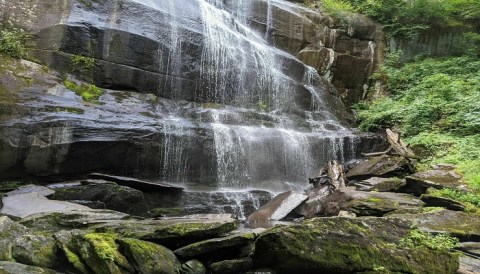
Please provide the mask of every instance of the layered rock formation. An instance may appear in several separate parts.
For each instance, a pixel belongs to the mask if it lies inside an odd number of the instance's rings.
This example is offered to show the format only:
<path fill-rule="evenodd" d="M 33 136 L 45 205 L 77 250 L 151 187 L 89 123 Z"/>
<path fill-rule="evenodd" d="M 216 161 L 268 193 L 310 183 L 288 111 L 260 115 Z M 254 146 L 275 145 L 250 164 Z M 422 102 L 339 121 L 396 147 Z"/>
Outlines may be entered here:
<path fill-rule="evenodd" d="M 58 70 L 58 74 L 51 75 L 32 65 L 28 68 L 28 74 L 20 71 L 2 76 L 2 83 L 21 97 L 25 111 L 13 119 L 9 117 L 2 125 L 1 143 L 2 157 L 0 177 L 18 177 L 26 175 L 40 177 L 72 177 L 99 171 L 121 175 L 131 175 L 180 182 L 186 181 L 225 187 L 243 187 L 265 181 L 303 181 L 324 161 L 334 158 L 345 161 L 355 158 L 360 151 L 369 150 L 378 140 L 349 130 L 351 117 L 337 92 L 328 80 L 353 91 L 362 88 L 375 62 L 374 53 L 375 25 L 363 19 L 345 31 L 327 16 L 285 1 L 222 1 L 204 0 L 144 2 L 127 0 L 121 1 L 61 1 L 55 2 L 37 1 L 16 5 L 2 2 L 0 17 L 31 32 L 31 58 Z M 66 72 L 105 88 L 97 102 L 86 102 L 71 92 L 72 86 L 90 87 L 71 78 L 64 82 Z M 35 85 L 20 80 L 15 75 L 34 79 Z"/>

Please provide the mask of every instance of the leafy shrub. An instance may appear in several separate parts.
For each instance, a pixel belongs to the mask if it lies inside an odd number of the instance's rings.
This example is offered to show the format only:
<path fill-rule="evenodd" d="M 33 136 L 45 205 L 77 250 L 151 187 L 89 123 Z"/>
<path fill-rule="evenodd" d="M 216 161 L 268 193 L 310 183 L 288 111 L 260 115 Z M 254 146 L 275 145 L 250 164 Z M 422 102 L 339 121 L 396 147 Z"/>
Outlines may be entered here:
<path fill-rule="evenodd" d="M 5 29 L 0 31 L 0 52 L 14 58 L 21 58 L 25 56 L 25 48 L 24 43 L 27 36 L 26 32 L 20 29 L 13 29 L 9 30 Z"/>
<path fill-rule="evenodd" d="M 358 118 L 360 122 L 359 127 L 363 130 L 376 130 L 390 127 L 402 132 L 407 142 L 415 149 L 422 152 L 424 158 L 420 164 L 420 169 L 428 168 L 431 164 L 440 163 L 451 163 L 456 165 L 458 170 L 469 184 L 474 193 L 480 192 L 480 105 L 477 101 L 480 97 L 480 59 L 465 57 L 428 58 L 410 63 L 400 67 L 394 62 L 384 65 L 377 74 L 386 80 L 389 97 L 380 98 L 370 103 L 361 103 L 356 106 Z"/>

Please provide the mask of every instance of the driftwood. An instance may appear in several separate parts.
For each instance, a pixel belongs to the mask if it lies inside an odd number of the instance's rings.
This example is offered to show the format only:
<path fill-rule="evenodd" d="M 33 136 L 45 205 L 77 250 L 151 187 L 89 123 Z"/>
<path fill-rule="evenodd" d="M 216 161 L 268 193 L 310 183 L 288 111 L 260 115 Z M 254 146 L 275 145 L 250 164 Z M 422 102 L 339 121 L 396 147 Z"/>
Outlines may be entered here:
<path fill-rule="evenodd" d="M 318 177 L 313 178 L 309 178 L 309 182 L 315 186 L 313 187 L 326 186 L 330 193 L 339 188 L 345 187 L 346 185 L 345 180 L 345 176 L 344 172 L 343 167 L 338 161 L 334 160 L 328 162 L 326 167 L 321 167 Z"/>

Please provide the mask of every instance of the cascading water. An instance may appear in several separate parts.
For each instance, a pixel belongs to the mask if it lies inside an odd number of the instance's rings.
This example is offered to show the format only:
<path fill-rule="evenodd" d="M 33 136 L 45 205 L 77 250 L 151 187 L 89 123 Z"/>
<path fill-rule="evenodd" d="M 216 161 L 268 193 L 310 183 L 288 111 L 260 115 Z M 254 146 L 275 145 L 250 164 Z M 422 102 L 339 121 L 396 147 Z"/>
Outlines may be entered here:
<path fill-rule="evenodd" d="M 214 160 L 215 174 L 210 184 L 216 186 L 204 195 L 206 199 L 202 203 L 220 203 L 224 206 L 215 206 L 214 212 L 228 208 L 242 218 L 250 213 L 243 208 L 246 200 L 259 201 L 253 193 L 238 190 L 255 188 L 277 193 L 293 187 L 299 190 L 306 186 L 306 179 L 316 175 L 318 167 L 327 160 L 336 159 L 344 162 L 355 158 L 359 139 L 339 118 L 329 100 L 333 92 L 330 72 L 335 56 L 333 49 L 329 49 L 328 63 L 325 67 L 327 74 L 322 77 L 314 69 L 303 64 L 295 57 L 274 47 L 271 35 L 275 31 L 274 14 L 275 5 L 292 5 L 282 0 L 269 0 L 262 2 L 266 5 L 264 28 L 260 30 L 251 28 L 253 7 L 259 3 L 253 0 L 235 1 L 209 0 L 194 0 L 198 2 L 201 19 L 203 36 L 200 64 L 200 80 L 196 87 L 194 100 L 202 103 L 189 105 L 194 109 L 176 113 L 180 119 L 192 119 L 192 123 L 212 134 L 211 156 Z M 175 141 L 169 133 L 183 129 L 176 125 L 164 126 L 161 177 L 187 183 L 189 166 L 196 164 L 189 163 L 189 154 L 185 151 L 190 144 L 183 141 Z M 175 17 L 171 17 L 174 27 L 170 30 L 167 62 L 167 73 L 181 75 L 179 62 L 182 49 L 181 30 L 176 27 Z M 175 11 L 181 3 L 169 0 L 169 10 Z M 336 30 L 330 30 L 330 43 L 333 48 L 336 38 Z M 179 85 L 171 85 L 172 89 L 178 92 Z M 195 210 L 199 207 L 192 203 L 189 207 Z M 259 206 L 259 202 L 251 204 L 254 208 Z M 194 192 L 185 195 L 195 196 Z"/>

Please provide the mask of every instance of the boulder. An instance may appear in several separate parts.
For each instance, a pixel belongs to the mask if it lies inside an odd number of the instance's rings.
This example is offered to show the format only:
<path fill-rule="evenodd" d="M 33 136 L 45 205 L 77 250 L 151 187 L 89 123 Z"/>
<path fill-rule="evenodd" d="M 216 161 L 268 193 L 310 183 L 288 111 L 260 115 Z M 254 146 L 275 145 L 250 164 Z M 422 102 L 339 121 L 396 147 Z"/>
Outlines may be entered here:
<path fill-rule="evenodd" d="M 47 268 L 55 268 L 65 263 L 60 259 L 59 254 L 60 254 L 55 240 L 50 236 L 44 236 L 40 234 L 27 234 L 18 237 L 12 247 L 12 256 L 15 261 L 21 263 L 36 266 Z"/>
<path fill-rule="evenodd" d="M 432 249 L 422 243 L 412 247 L 404 244 L 402 239 L 408 238 L 411 231 L 411 222 L 398 219 L 379 218 L 357 219 L 332 217 L 328 218 L 315 218 L 290 226 L 273 228 L 260 235 L 255 244 L 254 263 L 258 266 L 270 267 L 281 273 L 342 273 L 373 272 L 379 269 L 386 273 L 455 273 L 459 266 L 458 255 L 448 250 L 442 249 Z"/>
<path fill-rule="evenodd" d="M 410 171 L 409 163 L 407 159 L 403 157 L 383 155 L 381 156 L 375 157 L 361 162 L 354 166 L 346 173 L 346 177 L 351 180 L 356 179 L 360 179 L 372 177 L 374 176 L 381 177 L 401 175 Z"/>
<path fill-rule="evenodd" d="M 404 214 L 400 213 L 396 214 L 395 213 L 389 214 L 388 218 L 399 218 L 410 221 L 420 229 L 428 232 L 439 233 L 448 233 L 458 238 L 462 241 L 480 241 L 480 218 L 476 215 L 458 211 L 444 210 L 436 210 L 434 211 L 416 214 Z"/>
<path fill-rule="evenodd" d="M 437 170 L 429 170 L 421 172 L 416 173 L 406 177 L 406 181 L 407 183 L 406 188 L 410 191 L 417 194 L 421 194 L 425 193 L 428 188 L 432 187 L 437 189 L 448 188 L 462 190 L 467 190 L 468 188 L 466 184 L 461 180 L 462 176 L 457 173 L 453 170 L 435 169 Z"/>
<path fill-rule="evenodd" d="M 199 261 L 194 259 L 195 260 L 190 260 L 181 265 L 180 273 L 183 274 L 206 274 L 207 272 L 207 270 L 203 264 Z"/>
<path fill-rule="evenodd" d="M 216 274 L 239 273 L 243 273 L 252 268 L 253 266 L 253 262 L 251 258 L 249 257 L 244 257 L 246 258 L 242 258 L 231 260 L 226 260 L 218 262 L 212 263 L 210 266 L 212 273 Z"/>
<path fill-rule="evenodd" d="M 147 274 L 178 274 L 181 266 L 179 261 L 175 256 L 172 251 L 160 245 L 135 239 L 129 239 L 126 238 L 122 239 L 118 239 L 117 241 L 121 248 L 121 252 L 126 256 L 138 273 Z"/>
<path fill-rule="evenodd" d="M 296 212 L 304 216 L 313 216 L 315 215 L 324 216 L 326 211 L 336 212 L 335 217 L 340 210 L 349 211 L 359 216 L 382 216 L 389 212 L 401 209 L 405 209 L 409 210 L 414 209 L 420 209 L 424 206 L 424 202 L 417 198 L 409 194 L 396 193 L 390 192 L 372 192 L 358 191 L 351 187 L 348 187 L 339 189 L 322 200 L 307 202 L 296 209 Z"/>
<path fill-rule="evenodd" d="M 350 184 L 357 188 L 357 190 L 364 191 L 368 191 L 389 192 L 395 192 L 397 191 L 406 184 L 405 180 L 396 177 L 388 178 L 376 177 L 372 177 L 367 179 L 356 181 Z"/>
<path fill-rule="evenodd" d="M 258 222 L 275 221 L 280 220 L 285 217 L 304 201 L 308 199 L 308 196 L 303 194 L 297 193 L 292 191 L 288 191 L 278 195 L 270 201 L 264 205 L 247 217 L 247 222 Z"/>
<path fill-rule="evenodd" d="M 55 212 L 73 210 L 84 210 L 89 209 L 88 207 L 79 205 L 78 204 L 62 201 L 53 201 L 46 198 L 45 196 L 52 194 L 52 190 L 44 187 L 34 186 L 25 186 L 27 187 L 22 187 L 17 190 L 7 193 L 3 199 L 3 206 L 0 211 L 1 214 L 23 218 L 33 214 L 48 212 Z"/>
<path fill-rule="evenodd" d="M 204 240 L 222 236 L 232 231 L 237 228 L 238 222 L 227 214 L 207 214 L 203 215 L 193 215 L 181 217 L 175 217 L 156 220 L 154 219 L 145 220 L 119 221 L 101 224 L 94 227 L 93 229 L 98 232 L 113 232 L 125 237 L 138 239 L 155 242 L 170 248 L 176 248 Z"/>
<path fill-rule="evenodd" d="M 85 262 L 88 267 L 95 273 L 101 274 L 114 273 L 134 273 L 135 269 L 130 264 L 124 255 L 119 252 L 119 247 L 115 240 L 116 240 L 116 236 L 112 234 L 92 233 L 81 235 L 76 235 L 72 238 L 72 242 L 70 244 L 72 248 L 71 251 Z"/>
<path fill-rule="evenodd" d="M 50 231 L 59 231 L 64 229 L 79 228 L 87 228 L 99 224 L 131 219 L 130 215 L 110 210 L 101 210 L 87 209 L 89 210 L 84 210 L 74 211 L 76 210 L 61 212 L 48 212 L 31 215 L 21 220 L 20 223 L 30 228 L 39 230 Z"/>
<path fill-rule="evenodd" d="M 100 180 L 97 181 L 93 180 L 91 181 L 83 181 L 81 185 L 69 185 L 65 187 L 61 187 L 55 188 L 55 193 L 50 196 L 49 199 L 68 201 L 80 200 L 83 201 L 102 202 L 108 209 L 124 212 L 129 212 L 134 209 L 136 205 L 144 202 L 144 196 L 142 192 L 138 190 L 125 186 L 120 186 L 115 183 L 111 183 Z"/>
<path fill-rule="evenodd" d="M 466 206 L 460 202 L 457 201 L 449 198 L 442 197 L 438 197 L 433 195 L 427 194 L 422 194 L 420 198 L 427 206 L 432 207 L 442 207 L 450 210 L 459 211 L 464 211 L 466 208 Z"/>
<path fill-rule="evenodd" d="M 210 260 L 212 257 L 218 256 L 222 258 L 233 258 L 237 256 L 242 253 L 242 249 L 253 243 L 256 237 L 256 233 L 247 232 L 245 233 L 238 233 L 225 237 L 220 238 L 216 238 L 194 243 L 175 250 L 174 252 L 177 256 L 188 259 L 191 258 L 200 258 L 207 255 Z"/>
<path fill-rule="evenodd" d="M 3 260 L 8 261 L 13 260 L 12 255 L 12 248 L 16 240 L 29 232 L 28 228 L 13 221 L 9 218 L 5 216 L 0 216 L 0 261 Z"/>
<path fill-rule="evenodd" d="M 62 274 L 59 272 L 50 269 L 22 264 L 14 262 L 0 261 L 0 273 L 5 274 L 20 274 L 18 273 L 25 274 Z"/>

